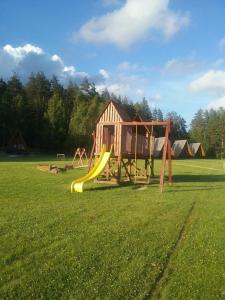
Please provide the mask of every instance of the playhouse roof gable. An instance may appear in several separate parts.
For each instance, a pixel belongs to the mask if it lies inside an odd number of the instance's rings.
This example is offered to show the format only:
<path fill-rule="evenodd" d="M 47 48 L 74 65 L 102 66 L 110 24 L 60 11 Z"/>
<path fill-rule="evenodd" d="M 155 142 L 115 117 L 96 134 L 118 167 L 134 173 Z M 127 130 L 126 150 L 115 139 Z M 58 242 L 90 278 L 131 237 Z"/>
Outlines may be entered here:
<path fill-rule="evenodd" d="M 107 102 L 105 107 L 99 116 L 96 122 L 96 123 L 101 122 L 126 121 L 131 121 L 131 118 L 121 105 L 116 102 L 112 100 L 111 100 Z"/>

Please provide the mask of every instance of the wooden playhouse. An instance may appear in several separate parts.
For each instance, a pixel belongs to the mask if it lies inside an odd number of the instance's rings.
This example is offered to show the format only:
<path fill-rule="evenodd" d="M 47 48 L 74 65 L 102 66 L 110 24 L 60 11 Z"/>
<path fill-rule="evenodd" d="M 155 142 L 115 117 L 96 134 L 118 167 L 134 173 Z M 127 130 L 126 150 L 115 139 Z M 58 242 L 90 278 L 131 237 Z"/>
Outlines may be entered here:
<path fill-rule="evenodd" d="M 94 135 L 94 142 L 92 152 L 96 159 L 100 155 L 103 145 L 106 145 L 107 150 L 113 149 L 112 154 L 105 170 L 101 176 L 97 178 L 96 182 L 102 182 L 119 183 L 122 181 L 129 181 L 143 183 L 149 183 L 154 174 L 154 141 L 155 137 L 154 130 L 154 126 L 163 126 L 165 129 L 165 139 L 163 153 L 163 161 L 160 176 L 160 184 L 161 190 L 164 180 L 165 167 L 167 156 L 168 158 L 168 166 L 169 182 L 172 183 L 171 164 L 171 147 L 169 138 L 171 122 L 169 120 L 161 122 L 149 121 L 143 121 L 140 115 L 130 116 L 123 107 L 114 101 L 109 101 L 98 118 L 96 124 L 96 129 Z"/>

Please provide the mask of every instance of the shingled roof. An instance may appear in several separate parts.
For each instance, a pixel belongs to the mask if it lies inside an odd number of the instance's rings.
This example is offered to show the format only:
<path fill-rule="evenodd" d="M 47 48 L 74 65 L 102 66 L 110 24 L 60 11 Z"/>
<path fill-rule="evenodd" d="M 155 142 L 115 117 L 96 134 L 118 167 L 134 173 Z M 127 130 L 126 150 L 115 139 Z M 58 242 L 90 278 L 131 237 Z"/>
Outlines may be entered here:
<path fill-rule="evenodd" d="M 132 119 L 124 108 L 120 104 L 116 102 L 111 100 L 111 101 L 115 107 L 121 117 L 124 122 L 132 121 Z"/>
<path fill-rule="evenodd" d="M 98 117 L 96 121 L 97 124 L 101 117 L 103 115 L 107 108 L 110 104 L 111 102 L 115 108 L 120 116 L 122 120 L 123 121 L 125 122 L 132 121 L 132 119 L 123 107 L 115 101 L 111 100 L 110 100 L 106 102 L 105 106 L 102 110 L 102 111 Z"/>

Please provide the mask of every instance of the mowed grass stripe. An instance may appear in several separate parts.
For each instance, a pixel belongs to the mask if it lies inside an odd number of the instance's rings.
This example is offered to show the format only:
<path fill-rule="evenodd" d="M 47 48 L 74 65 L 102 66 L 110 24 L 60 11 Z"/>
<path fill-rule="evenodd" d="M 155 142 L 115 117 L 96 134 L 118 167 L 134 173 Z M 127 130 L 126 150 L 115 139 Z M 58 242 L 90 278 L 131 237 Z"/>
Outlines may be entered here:
<path fill-rule="evenodd" d="M 176 241 L 175 241 L 173 246 L 168 253 L 166 262 L 165 263 L 164 267 L 161 273 L 159 273 L 156 279 L 155 285 L 153 287 L 151 291 L 150 289 L 149 295 L 146 296 L 146 300 L 150 297 L 152 299 L 158 299 L 161 297 L 161 293 L 163 288 L 168 280 L 168 269 L 170 269 L 170 265 L 173 258 L 174 253 L 178 250 L 179 245 L 181 242 L 187 226 L 189 224 L 192 212 L 193 212 L 196 202 L 197 201 L 194 201 L 191 206 L 188 212 L 180 231 L 179 232 Z"/>

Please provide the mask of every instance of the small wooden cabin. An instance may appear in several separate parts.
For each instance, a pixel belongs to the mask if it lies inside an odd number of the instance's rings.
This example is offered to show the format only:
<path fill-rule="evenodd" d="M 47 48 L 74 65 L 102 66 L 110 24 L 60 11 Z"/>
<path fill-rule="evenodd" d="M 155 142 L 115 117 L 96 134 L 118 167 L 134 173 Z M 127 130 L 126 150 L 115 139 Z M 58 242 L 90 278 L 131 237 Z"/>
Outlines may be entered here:
<path fill-rule="evenodd" d="M 205 157 L 205 152 L 203 147 L 201 143 L 191 143 L 190 146 L 193 156 L 193 157 L 200 158 Z"/>
<path fill-rule="evenodd" d="M 190 146 L 187 140 L 176 140 L 173 145 L 172 148 L 172 156 L 175 158 L 189 158 L 193 156 Z"/>
<path fill-rule="evenodd" d="M 134 158 L 134 154 L 137 158 L 141 159 L 149 158 L 150 152 L 150 145 L 151 127 L 147 126 L 143 126 L 121 125 L 120 122 L 132 122 L 130 121 L 142 122 L 143 121 L 139 115 L 131 116 L 115 101 L 108 102 L 103 111 L 97 120 L 96 129 L 96 142 L 95 155 L 98 156 L 99 155 L 104 143 L 109 150 L 112 144 L 113 146 L 113 152 L 114 157 L 129 158 Z M 154 148 L 154 143 L 152 143 L 152 148 Z"/>

